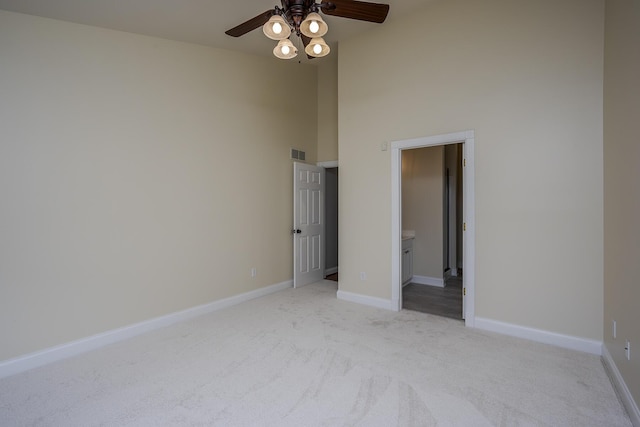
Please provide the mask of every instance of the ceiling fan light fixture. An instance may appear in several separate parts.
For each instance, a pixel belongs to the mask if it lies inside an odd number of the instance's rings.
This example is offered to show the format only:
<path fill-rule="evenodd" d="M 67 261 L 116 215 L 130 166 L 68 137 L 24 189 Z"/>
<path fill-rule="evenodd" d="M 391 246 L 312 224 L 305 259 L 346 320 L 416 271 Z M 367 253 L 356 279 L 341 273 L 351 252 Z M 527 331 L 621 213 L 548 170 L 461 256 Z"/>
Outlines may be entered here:
<path fill-rule="evenodd" d="M 322 37 L 317 37 L 313 38 L 305 48 L 305 52 L 310 56 L 317 57 L 323 57 L 329 54 L 330 48 L 326 43 Z"/>
<path fill-rule="evenodd" d="M 284 39 L 279 41 L 277 45 L 274 49 L 273 52 L 275 56 L 281 59 L 291 59 L 297 56 L 297 49 L 289 39 Z"/>
<path fill-rule="evenodd" d="M 328 32 L 328 26 L 320 15 L 321 10 L 323 14 L 376 23 L 384 22 L 389 11 L 389 5 L 360 0 L 281 0 L 282 7 L 276 6 L 226 31 L 227 36 L 239 37 L 261 27 L 268 38 L 283 42 L 278 44 L 273 51 L 276 57 L 289 60 L 297 55 L 297 48 L 290 42 L 289 38 L 293 33 L 301 39 L 300 45 L 304 45 L 303 49 L 309 57 L 324 57 L 330 53 L 330 48 L 322 37 Z"/>
<path fill-rule="evenodd" d="M 300 31 L 305 35 L 312 38 L 317 37 L 321 37 L 325 35 L 328 30 L 328 26 L 319 14 L 315 12 L 310 12 L 300 25 Z"/>
<path fill-rule="evenodd" d="M 271 39 L 276 40 L 280 40 L 287 39 L 291 33 L 291 29 L 289 25 L 282 16 L 278 15 L 273 15 L 263 26 L 263 31 L 266 36 Z"/>

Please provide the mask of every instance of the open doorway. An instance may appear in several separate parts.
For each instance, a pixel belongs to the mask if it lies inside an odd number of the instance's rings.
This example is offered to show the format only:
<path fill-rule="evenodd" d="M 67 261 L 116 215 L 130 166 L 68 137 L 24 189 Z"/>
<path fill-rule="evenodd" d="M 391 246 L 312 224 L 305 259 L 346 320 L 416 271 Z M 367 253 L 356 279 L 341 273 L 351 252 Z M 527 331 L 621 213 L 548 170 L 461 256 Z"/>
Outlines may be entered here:
<path fill-rule="evenodd" d="M 325 167 L 325 174 L 325 245 L 325 279 L 329 280 L 338 281 L 338 205 L 338 166 L 334 167 Z"/>
<path fill-rule="evenodd" d="M 416 148 L 462 144 L 462 178 L 463 194 L 462 221 L 463 225 L 462 240 L 462 269 L 464 273 L 462 280 L 463 309 L 465 324 L 472 327 L 475 322 L 475 189 L 474 174 L 474 155 L 475 141 L 474 130 L 391 142 L 391 214 L 392 224 L 391 235 L 392 239 L 391 294 L 393 307 L 398 310 L 402 309 L 402 284 L 403 274 L 402 263 L 403 259 L 402 240 L 402 151 Z"/>
<path fill-rule="evenodd" d="M 401 155 L 402 219 L 402 250 L 403 254 L 402 307 L 406 309 L 462 320 L 464 316 L 462 305 L 462 252 L 458 250 L 458 237 L 462 235 L 462 207 L 463 199 L 462 176 L 462 143 L 451 144 L 403 150 Z"/>

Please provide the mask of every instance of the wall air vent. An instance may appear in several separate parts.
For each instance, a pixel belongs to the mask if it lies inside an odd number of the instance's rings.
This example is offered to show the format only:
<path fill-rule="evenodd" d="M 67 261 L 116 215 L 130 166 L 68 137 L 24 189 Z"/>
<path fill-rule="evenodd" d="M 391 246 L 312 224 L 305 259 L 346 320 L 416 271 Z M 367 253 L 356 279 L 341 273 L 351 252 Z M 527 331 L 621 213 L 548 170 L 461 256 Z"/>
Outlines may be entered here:
<path fill-rule="evenodd" d="M 291 148 L 291 159 L 302 160 L 303 162 L 306 158 L 306 153 L 303 151 Z"/>

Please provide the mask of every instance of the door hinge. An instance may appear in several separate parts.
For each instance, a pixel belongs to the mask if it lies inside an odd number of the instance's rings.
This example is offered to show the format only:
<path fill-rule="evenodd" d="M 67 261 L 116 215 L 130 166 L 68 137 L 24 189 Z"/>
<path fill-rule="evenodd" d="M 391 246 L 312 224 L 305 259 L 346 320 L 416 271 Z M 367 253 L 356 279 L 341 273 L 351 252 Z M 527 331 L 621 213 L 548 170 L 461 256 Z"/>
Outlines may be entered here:
<path fill-rule="evenodd" d="M 466 288 L 467 287 L 463 288 L 463 296 L 466 296 Z"/>
<path fill-rule="evenodd" d="M 466 231 L 466 222 L 464 222 L 463 225 L 463 231 Z"/>
<path fill-rule="evenodd" d="M 463 167 L 466 167 L 466 159 L 463 159 Z"/>

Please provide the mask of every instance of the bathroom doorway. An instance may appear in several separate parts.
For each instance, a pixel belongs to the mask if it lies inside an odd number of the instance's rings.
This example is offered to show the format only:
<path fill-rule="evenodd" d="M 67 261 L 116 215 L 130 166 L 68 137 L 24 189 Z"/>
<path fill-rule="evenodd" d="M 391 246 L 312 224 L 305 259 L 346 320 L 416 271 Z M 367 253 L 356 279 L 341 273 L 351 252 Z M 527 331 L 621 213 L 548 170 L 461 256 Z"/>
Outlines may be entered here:
<path fill-rule="evenodd" d="M 464 318 L 462 307 L 462 251 L 458 251 L 458 244 L 461 248 L 463 191 L 462 184 L 462 143 L 453 143 L 445 145 L 417 148 L 402 151 L 402 199 L 402 233 L 403 261 L 407 256 L 412 258 L 403 262 L 402 302 L 403 308 L 461 320 Z"/>
<path fill-rule="evenodd" d="M 392 225 L 392 238 L 391 293 L 393 304 L 399 311 L 402 307 L 403 258 L 402 221 L 402 151 L 407 150 L 429 147 L 445 146 L 453 144 L 461 144 L 462 158 L 462 222 L 463 230 L 461 234 L 462 244 L 455 238 L 456 254 L 459 249 L 462 253 L 461 259 L 462 267 L 458 269 L 458 277 L 463 271 L 461 288 L 462 298 L 462 310 L 466 326 L 474 326 L 475 320 L 475 207 L 474 156 L 475 140 L 474 131 L 464 131 L 449 134 L 445 134 L 407 140 L 394 141 L 390 143 L 392 167 L 391 179 Z M 442 238 L 441 255 L 440 261 L 444 271 L 445 260 L 443 250 L 444 240 Z M 453 239 L 449 238 L 448 254 L 452 251 Z M 440 223 L 444 229 L 444 209 Z M 457 259 L 454 264 L 449 264 L 450 269 L 458 264 Z M 428 279 L 437 279 L 438 277 L 424 276 Z M 416 275 L 412 273 L 412 281 Z M 446 185 L 441 181 L 442 188 Z M 444 274 L 442 280 L 444 285 Z M 413 230 L 404 230 L 409 232 Z"/>

